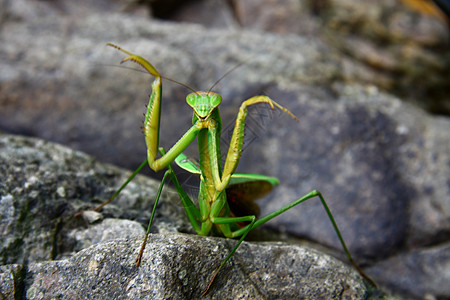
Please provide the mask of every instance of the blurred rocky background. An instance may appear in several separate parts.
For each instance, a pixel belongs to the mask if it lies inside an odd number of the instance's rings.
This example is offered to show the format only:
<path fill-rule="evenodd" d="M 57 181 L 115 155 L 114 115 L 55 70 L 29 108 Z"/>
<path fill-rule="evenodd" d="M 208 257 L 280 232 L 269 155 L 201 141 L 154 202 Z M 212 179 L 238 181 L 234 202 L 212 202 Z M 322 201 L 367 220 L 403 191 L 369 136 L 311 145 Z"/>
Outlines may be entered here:
<path fill-rule="evenodd" d="M 124 55 L 105 44 L 111 42 L 150 60 L 163 75 L 199 90 L 208 90 L 222 75 L 240 63 L 245 63 L 221 80 L 213 89 L 224 97 L 221 107 L 223 130 L 222 151 L 225 155 L 239 104 L 253 95 L 266 94 L 300 117 L 298 123 L 276 110 L 272 111 L 263 105 L 250 109 L 243 154 L 238 171 L 260 173 L 278 177 L 282 183 L 271 195 L 260 201 L 262 214 L 268 213 L 316 188 L 323 193 L 353 254 L 380 286 L 406 298 L 446 299 L 450 297 L 450 243 L 450 140 L 449 136 L 450 88 L 449 20 L 432 1 L 290 0 L 121 1 L 117 0 L 75 1 L 0 0 L 0 128 L 4 133 L 41 138 L 85 152 L 100 160 L 133 170 L 144 160 L 146 151 L 141 128 L 152 77 L 123 67 L 139 68 L 130 64 L 118 66 Z M 4 221 L 2 260 L 5 265 L 65 256 L 65 245 L 53 235 L 50 255 L 31 256 L 33 247 L 23 246 L 19 241 L 33 240 L 41 225 L 23 226 L 19 222 L 37 216 L 39 209 L 21 211 L 17 196 L 28 191 L 25 187 L 43 188 L 23 200 L 36 204 L 49 199 L 66 199 L 49 215 L 68 217 L 77 210 L 93 206 L 110 195 L 115 187 L 107 189 L 90 179 L 81 182 L 62 178 L 61 188 L 45 188 L 48 178 L 59 169 L 39 173 L 41 166 L 56 159 L 55 155 L 41 155 L 30 162 L 23 160 L 24 144 L 8 137 L 1 146 L 3 168 L 0 189 Z M 319 202 L 311 200 L 269 223 L 266 227 L 287 236 L 305 238 L 340 251 L 336 235 Z M 190 90 L 165 80 L 163 90 L 163 105 L 160 144 L 168 149 L 190 126 L 192 113 L 183 100 Z M 197 180 L 179 171 L 184 187 L 195 198 Z M 64 226 L 77 227 L 73 223 L 60 221 L 46 225 L 50 231 L 67 233 Z M 123 216 L 112 208 L 111 217 L 130 218 L 144 224 L 147 218 L 133 213 Z M 176 231 L 189 232 L 188 226 L 175 223 Z M 19 234 L 11 235 L 11 224 L 19 224 Z M 197 151 L 194 145 L 185 151 L 195 158 Z M 150 202 L 135 211 L 151 210 Z M 26 170 L 25 181 L 17 172 Z M 172 214 L 163 214 L 162 224 Z M 76 191 L 68 196 L 64 191 Z"/>

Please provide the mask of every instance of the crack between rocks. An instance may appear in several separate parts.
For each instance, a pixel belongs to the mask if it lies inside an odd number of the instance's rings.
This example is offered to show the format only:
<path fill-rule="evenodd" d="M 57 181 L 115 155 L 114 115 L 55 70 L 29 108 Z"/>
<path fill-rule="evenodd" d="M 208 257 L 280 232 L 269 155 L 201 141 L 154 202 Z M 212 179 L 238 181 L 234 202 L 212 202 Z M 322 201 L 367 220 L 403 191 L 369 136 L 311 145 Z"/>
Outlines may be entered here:
<path fill-rule="evenodd" d="M 18 271 L 17 272 L 13 272 L 14 292 L 14 298 L 15 300 L 22 299 L 26 299 L 25 280 L 26 276 L 28 272 L 28 267 L 27 263 L 22 265 L 18 265 L 20 266 Z"/>

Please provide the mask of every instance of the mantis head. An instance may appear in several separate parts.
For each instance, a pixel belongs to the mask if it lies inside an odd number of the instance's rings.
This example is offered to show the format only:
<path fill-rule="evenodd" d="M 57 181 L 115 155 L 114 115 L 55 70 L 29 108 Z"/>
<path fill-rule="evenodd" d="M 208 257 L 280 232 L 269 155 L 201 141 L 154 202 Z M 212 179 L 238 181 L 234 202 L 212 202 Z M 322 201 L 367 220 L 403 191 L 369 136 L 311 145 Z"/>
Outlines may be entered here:
<path fill-rule="evenodd" d="M 212 92 L 196 92 L 194 93 L 190 93 L 186 98 L 187 104 L 193 108 L 195 113 L 199 119 L 206 119 L 212 112 L 215 108 L 219 106 L 222 100 L 221 96 L 219 94 Z"/>

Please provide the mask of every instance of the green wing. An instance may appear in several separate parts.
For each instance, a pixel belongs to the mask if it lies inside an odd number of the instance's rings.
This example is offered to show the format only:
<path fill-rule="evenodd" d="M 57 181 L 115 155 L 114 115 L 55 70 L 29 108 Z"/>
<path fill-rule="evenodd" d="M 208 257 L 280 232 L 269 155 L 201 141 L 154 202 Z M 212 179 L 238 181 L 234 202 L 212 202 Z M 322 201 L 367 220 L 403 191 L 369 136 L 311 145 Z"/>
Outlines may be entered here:
<path fill-rule="evenodd" d="M 233 185 L 256 181 L 263 181 L 268 183 L 272 186 L 274 186 L 279 185 L 279 181 L 276 177 L 271 177 L 259 174 L 245 173 L 234 173 L 231 177 L 229 185 Z"/>
<path fill-rule="evenodd" d="M 242 173 L 234 173 L 231 177 L 230 182 L 226 190 L 228 203 L 233 214 L 237 216 L 254 215 L 258 216 L 260 211 L 259 206 L 254 201 L 266 195 L 271 191 L 273 187 L 279 184 L 279 180 L 276 178 L 258 174 Z M 175 160 L 176 164 L 183 169 L 191 173 L 200 175 L 201 173 L 199 164 L 194 160 L 181 153 Z"/>
<path fill-rule="evenodd" d="M 176 164 L 181 168 L 191 173 L 200 175 L 201 173 L 199 163 L 194 160 L 190 158 L 188 158 L 184 153 L 180 153 L 175 159 Z"/>
<path fill-rule="evenodd" d="M 277 178 L 267 176 L 258 174 L 238 173 L 234 173 L 230 179 L 230 183 L 226 190 L 227 200 L 231 210 L 235 216 L 259 215 L 260 211 L 259 205 L 254 201 L 267 195 L 279 182 Z"/>

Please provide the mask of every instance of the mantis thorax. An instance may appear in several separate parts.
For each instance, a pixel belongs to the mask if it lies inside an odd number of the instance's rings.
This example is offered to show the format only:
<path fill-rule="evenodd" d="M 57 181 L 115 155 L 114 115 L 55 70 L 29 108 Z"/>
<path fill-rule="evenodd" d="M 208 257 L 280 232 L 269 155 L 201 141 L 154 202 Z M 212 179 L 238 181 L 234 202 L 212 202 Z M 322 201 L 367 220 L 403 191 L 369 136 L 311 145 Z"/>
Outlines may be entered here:
<path fill-rule="evenodd" d="M 214 109 L 218 107 L 222 100 L 221 96 L 219 94 L 212 92 L 197 92 L 189 94 L 186 98 L 188 105 L 192 107 L 194 111 L 196 116 L 200 119 L 205 119 L 210 116 Z"/>

